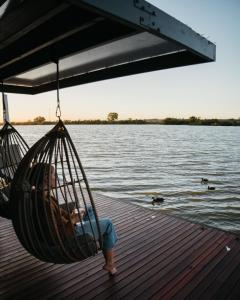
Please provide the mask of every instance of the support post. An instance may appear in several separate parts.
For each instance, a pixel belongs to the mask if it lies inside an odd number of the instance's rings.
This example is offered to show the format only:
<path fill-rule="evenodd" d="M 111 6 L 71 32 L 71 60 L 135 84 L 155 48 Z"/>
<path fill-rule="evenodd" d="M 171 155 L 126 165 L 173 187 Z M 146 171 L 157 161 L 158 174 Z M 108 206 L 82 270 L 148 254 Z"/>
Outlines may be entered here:
<path fill-rule="evenodd" d="M 5 123 L 10 121 L 9 118 L 9 113 L 8 104 L 8 100 L 7 95 L 3 93 L 2 95 L 3 95 L 2 99 L 3 103 L 3 121 L 4 125 Z"/>

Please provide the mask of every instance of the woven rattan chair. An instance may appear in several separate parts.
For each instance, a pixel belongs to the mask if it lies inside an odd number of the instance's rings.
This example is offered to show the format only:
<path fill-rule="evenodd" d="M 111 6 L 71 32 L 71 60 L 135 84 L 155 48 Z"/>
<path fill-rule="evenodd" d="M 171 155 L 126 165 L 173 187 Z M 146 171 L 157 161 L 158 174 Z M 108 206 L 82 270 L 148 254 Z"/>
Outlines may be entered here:
<path fill-rule="evenodd" d="M 27 144 L 23 138 L 13 126 L 8 122 L 6 122 L 0 131 L 0 216 L 8 218 L 11 218 L 11 213 L 9 207 L 9 196 L 11 185 L 14 175 L 23 156 L 25 155 L 29 148 Z"/>
<path fill-rule="evenodd" d="M 17 235 L 23 246 L 33 255 L 41 260 L 54 263 L 69 263 L 76 262 L 96 254 L 102 245 L 99 224 L 95 206 L 83 168 L 72 141 L 66 128 L 60 118 L 55 127 L 42 138 L 30 149 L 21 162 L 17 171 L 14 177 L 10 194 L 10 200 L 13 224 Z M 79 220 L 78 226 L 81 226 L 82 234 L 76 235 L 74 224 L 71 220 L 71 215 L 74 208 L 76 212 Z M 88 216 L 88 210 L 90 205 L 94 213 L 92 217 Z M 83 208 L 86 212 L 84 220 L 81 212 Z M 51 181 L 52 175 L 54 171 L 54 182 Z M 85 224 L 88 224 L 88 231 L 85 230 Z M 61 216 L 65 215 L 65 219 Z"/>

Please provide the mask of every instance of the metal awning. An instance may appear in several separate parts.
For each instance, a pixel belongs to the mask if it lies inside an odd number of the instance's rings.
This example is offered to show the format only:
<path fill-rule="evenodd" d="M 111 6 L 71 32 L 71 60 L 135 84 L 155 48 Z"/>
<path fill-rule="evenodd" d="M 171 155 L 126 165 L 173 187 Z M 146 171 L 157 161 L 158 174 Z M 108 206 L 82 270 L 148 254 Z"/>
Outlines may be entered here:
<path fill-rule="evenodd" d="M 0 20 L 0 78 L 4 83 L 4 92 L 34 94 L 49 91 L 56 88 L 56 67 L 55 62 L 59 60 L 60 76 L 60 88 L 68 87 L 102 80 L 176 67 L 214 61 L 216 49 L 215 45 L 185 25 L 154 6 L 143 0 L 43 0 L 39 1 L 31 0 L 19 0 L 17 5 L 3 13 Z M 0 4 L 7 6 L 6 0 Z"/>

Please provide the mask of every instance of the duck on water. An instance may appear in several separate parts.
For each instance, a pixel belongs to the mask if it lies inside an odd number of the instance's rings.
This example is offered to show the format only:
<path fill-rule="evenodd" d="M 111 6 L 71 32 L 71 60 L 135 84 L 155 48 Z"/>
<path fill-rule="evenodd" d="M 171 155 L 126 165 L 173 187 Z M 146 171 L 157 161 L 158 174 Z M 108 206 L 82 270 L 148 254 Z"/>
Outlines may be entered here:
<path fill-rule="evenodd" d="M 210 181 L 206 178 L 202 178 L 201 180 L 201 184 L 206 184 Z"/>
<path fill-rule="evenodd" d="M 153 197 L 152 198 L 152 204 L 153 206 L 157 204 L 158 205 L 164 202 L 164 198 L 156 196 L 155 196 Z"/>

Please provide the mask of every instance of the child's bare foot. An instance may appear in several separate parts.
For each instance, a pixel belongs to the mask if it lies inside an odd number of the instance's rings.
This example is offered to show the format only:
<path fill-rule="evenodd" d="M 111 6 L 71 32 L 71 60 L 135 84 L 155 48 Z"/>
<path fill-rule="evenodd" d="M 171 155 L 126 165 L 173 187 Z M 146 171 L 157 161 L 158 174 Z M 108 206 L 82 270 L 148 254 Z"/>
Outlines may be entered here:
<path fill-rule="evenodd" d="M 111 264 L 105 264 L 103 267 L 103 269 L 107 271 L 112 275 L 116 274 L 117 272 L 117 270 L 115 266 Z"/>

